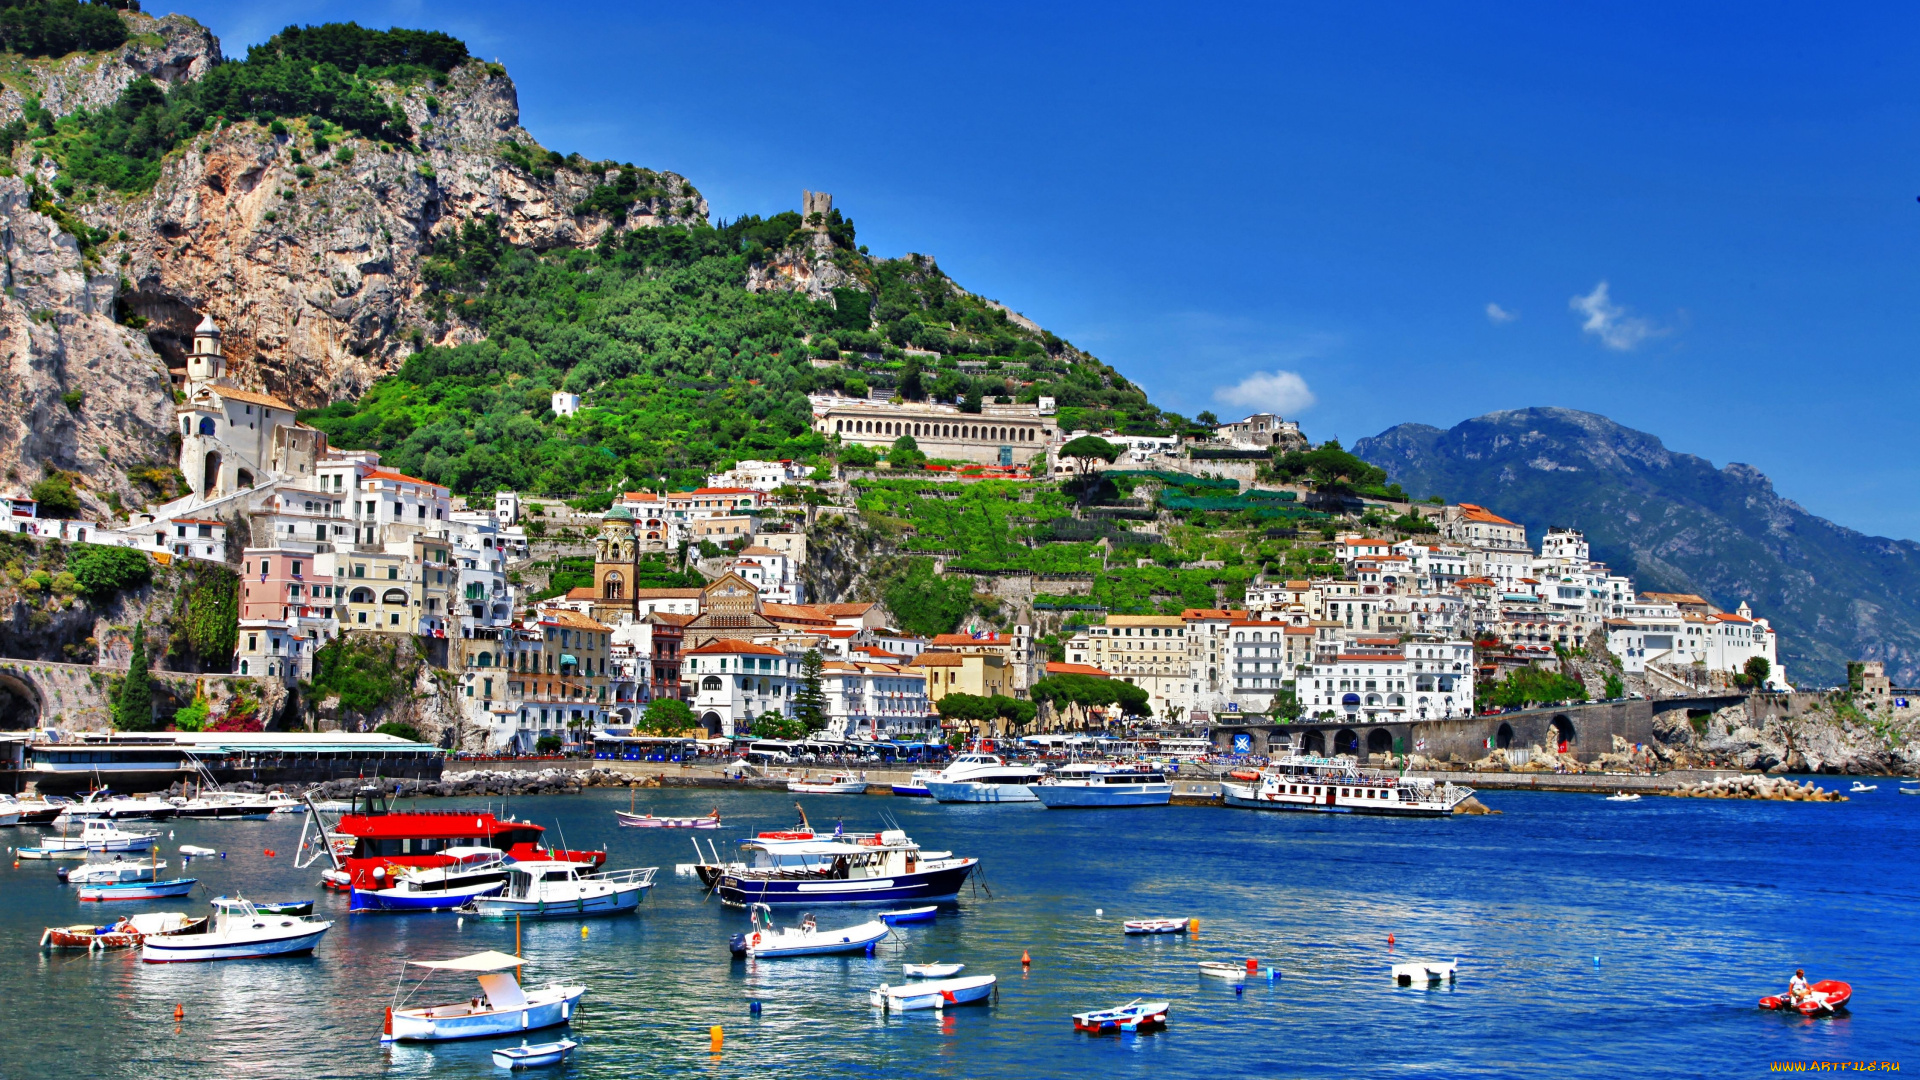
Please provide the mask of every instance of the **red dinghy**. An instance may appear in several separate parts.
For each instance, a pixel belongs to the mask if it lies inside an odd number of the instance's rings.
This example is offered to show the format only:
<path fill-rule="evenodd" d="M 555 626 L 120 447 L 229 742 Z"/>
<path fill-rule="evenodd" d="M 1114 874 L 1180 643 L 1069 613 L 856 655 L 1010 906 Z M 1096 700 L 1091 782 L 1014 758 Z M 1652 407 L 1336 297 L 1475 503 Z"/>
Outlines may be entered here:
<path fill-rule="evenodd" d="M 1786 995 L 1764 997 L 1758 1001 L 1759 1008 L 1778 1011 L 1797 1011 L 1809 1017 L 1817 1017 L 1831 1015 L 1845 1008 L 1850 1000 L 1852 991 L 1850 984 L 1835 980 L 1824 980 L 1811 984 L 1809 995 L 1796 1004 Z"/>

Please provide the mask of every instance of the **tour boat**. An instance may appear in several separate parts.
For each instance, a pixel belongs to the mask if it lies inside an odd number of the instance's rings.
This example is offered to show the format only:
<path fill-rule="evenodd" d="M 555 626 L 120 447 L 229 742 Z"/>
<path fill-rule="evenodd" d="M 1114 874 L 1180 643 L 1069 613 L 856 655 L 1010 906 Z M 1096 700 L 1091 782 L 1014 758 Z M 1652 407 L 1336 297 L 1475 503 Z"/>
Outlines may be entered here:
<path fill-rule="evenodd" d="M 942 771 L 928 779 L 925 786 L 932 797 L 944 803 L 1032 802 L 1037 798 L 1030 787 L 1044 776 L 1044 771 L 1036 767 L 1005 763 L 999 756 L 979 753 L 961 754 Z"/>
<path fill-rule="evenodd" d="M 931 903 L 954 899 L 979 860 L 970 858 L 931 858 L 899 830 L 890 830 L 860 842 L 832 841 L 787 842 L 755 840 L 742 845 L 755 856 L 751 866 L 728 865 L 718 878 L 715 887 L 723 903 L 739 908 L 754 903 L 797 906 L 802 905 Z"/>
<path fill-rule="evenodd" d="M 1249 972 L 1249 966 L 1215 961 L 1203 961 L 1198 964 L 1199 975 L 1243 982 Z"/>
<path fill-rule="evenodd" d="M 41 939 L 41 947 L 99 949 L 122 948 L 138 945 L 149 936 L 197 933 L 208 923 L 208 917 L 194 918 L 180 912 L 145 912 L 121 917 L 113 923 L 103 926 L 83 925 L 46 928 Z"/>
<path fill-rule="evenodd" d="M 663 818 L 655 817 L 650 813 L 644 815 L 615 810 L 618 825 L 625 827 L 650 828 L 672 828 L 717 829 L 721 824 L 717 810 L 707 816 L 679 818 Z"/>
<path fill-rule="evenodd" d="M 452 910 L 477 897 L 497 893 L 505 887 L 512 863 L 500 850 L 484 847 L 454 847 L 443 849 L 440 854 L 451 861 L 446 865 L 432 868 L 400 867 L 386 877 L 386 888 L 351 890 L 350 910 L 399 912 Z"/>
<path fill-rule="evenodd" d="M 995 991 L 997 983 L 994 975 L 977 976 L 932 980 L 897 986 L 882 985 L 869 992 L 870 1004 L 887 1012 L 939 1009 L 949 1006 L 987 1001 Z"/>
<path fill-rule="evenodd" d="M 1444 981 L 1450 983 L 1456 979 L 1458 960 L 1447 962 L 1411 962 L 1392 965 L 1391 970 L 1395 982 L 1402 986 L 1409 986 L 1417 982 L 1423 985 L 1429 985 Z"/>
<path fill-rule="evenodd" d="M 774 928 L 770 907 L 764 904 L 753 904 L 750 914 L 752 922 L 750 931 L 733 935 L 730 941 L 730 950 L 734 956 L 759 959 L 860 952 L 887 935 L 891 930 L 885 922 L 875 920 L 839 929 L 821 930 L 811 914 L 805 915 L 799 927 Z"/>
<path fill-rule="evenodd" d="M 268 902 L 251 901 L 254 910 L 263 915 L 291 915 L 306 916 L 312 914 L 314 903 L 311 899 L 304 901 Z M 214 898 L 211 902 L 217 908 L 233 899 L 223 896 Z"/>
<path fill-rule="evenodd" d="M 578 1043 L 565 1039 L 547 1043 L 529 1045 L 524 1042 L 521 1046 L 493 1050 L 491 1055 L 494 1065 L 498 1068 L 514 1069 L 547 1066 L 560 1063 Z"/>
<path fill-rule="evenodd" d="M 407 962 L 411 967 L 475 973 L 482 991 L 481 995 L 454 1004 L 408 1008 L 389 1008 L 381 1039 L 382 1043 L 447 1041 L 516 1034 L 568 1023 L 586 989 L 584 985 L 555 983 L 535 988 L 523 987 L 513 973 L 527 962 L 523 957 L 490 951 L 448 960 Z"/>
<path fill-rule="evenodd" d="M 609 915 L 635 910 L 652 883 L 658 868 L 650 867 L 584 875 L 575 863 L 547 862 L 511 866 L 505 891 L 497 895 L 475 897 L 459 910 L 486 919 L 543 918 L 567 918 Z"/>
<path fill-rule="evenodd" d="M 1835 980 L 1823 980 L 1811 984 L 1808 995 L 1796 1003 L 1787 995 L 1762 997 L 1758 1002 L 1759 1008 L 1780 1011 L 1796 1011 L 1808 1017 L 1828 1016 L 1845 1009 L 1850 1001 L 1852 991 L 1849 983 Z"/>
<path fill-rule="evenodd" d="M 905 976 L 912 978 L 921 978 L 944 979 L 958 974 L 966 966 L 962 963 L 933 963 L 929 964 L 903 964 L 902 969 Z"/>
<path fill-rule="evenodd" d="M 1257 782 L 1239 783 L 1221 782 L 1223 801 L 1227 806 L 1251 809 L 1427 817 L 1448 816 L 1474 792 L 1454 783 L 1400 776 L 1388 771 L 1359 769 L 1349 755 L 1329 758 L 1305 754 L 1290 746 L 1287 754 L 1264 771 Z"/>
<path fill-rule="evenodd" d="M 168 864 L 163 860 L 137 861 L 117 859 L 113 862 L 89 863 L 73 868 L 61 867 L 56 872 L 59 879 L 70 884 L 100 884 L 142 882 L 149 882 L 157 879 L 157 871 Z"/>
<path fill-rule="evenodd" d="M 896 925 L 934 921 L 938 910 L 937 904 L 918 907 L 887 911 L 877 913 L 876 918 L 890 925 Z"/>
<path fill-rule="evenodd" d="M 151 849 L 157 840 L 157 834 L 123 831 L 104 818 L 87 818 L 82 821 L 82 828 L 78 834 L 64 833 L 43 838 L 38 846 L 40 850 L 51 852 L 120 852 L 143 851 Z"/>
<path fill-rule="evenodd" d="M 1173 788 L 1162 773 L 1150 769 L 1119 767 L 1102 764 L 1076 764 L 1058 767 L 1030 789 L 1035 797 L 1048 808 L 1079 808 L 1164 806 L 1170 804 Z"/>
<path fill-rule="evenodd" d="M 1135 1032 L 1156 1030 L 1165 1027 L 1169 1006 L 1167 1002 L 1144 1002 L 1139 998 L 1131 1002 L 1108 1009 L 1072 1015 L 1075 1030 L 1097 1035 L 1116 1032 Z"/>
<path fill-rule="evenodd" d="M 150 937 L 142 942 L 142 960 L 149 963 L 210 961 L 294 955 L 311 953 L 324 933 L 333 925 L 331 921 L 317 921 L 297 916 L 263 914 L 243 898 L 231 898 L 216 906 L 210 925 L 197 932 Z"/>
<path fill-rule="evenodd" d="M 352 811 L 342 815 L 330 830 L 319 812 L 307 814 L 295 867 L 306 868 L 325 856 L 333 868 L 322 875 L 322 885 L 342 891 L 386 889 L 392 869 L 402 867 L 429 869 L 451 864 L 444 850 L 484 846 L 502 850 L 517 863 L 604 864 L 606 851 L 575 851 L 548 849 L 540 843 L 544 828 L 526 821 L 498 818 L 491 811 L 466 809 L 394 809 L 378 787 L 361 788 Z"/>
<path fill-rule="evenodd" d="M 1127 935 L 1154 935 L 1188 933 L 1196 920 L 1160 918 L 1130 920 L 1123 922 L 1123 932 Z"/>
<path fill-rule="evenodd" d="M 793 793 L 816 794 L 864 794 L 868 785 L 866 780 L 856 774 L 834 774 L 821 780 L 805 779 L 794 779 L 787 782 L 787 790 Z"/>
<path fill-rule="evenodd" d="M 1623 792 L 1618 792 L 1614 795 L 1606 797 L 1605 801 L 1614 802 L 1634 802 L 1641 800 L 1641 795 L 1636 793 L 1632 794 Z"/>
<path fill-rule="evenodd" d="M 78 898 L 82 901 L 97 902 L 167 898 L 188 895 L 197 883 L 193 877 L 160 881 L 140 881 L 88 884 L 79 887 Z"/>

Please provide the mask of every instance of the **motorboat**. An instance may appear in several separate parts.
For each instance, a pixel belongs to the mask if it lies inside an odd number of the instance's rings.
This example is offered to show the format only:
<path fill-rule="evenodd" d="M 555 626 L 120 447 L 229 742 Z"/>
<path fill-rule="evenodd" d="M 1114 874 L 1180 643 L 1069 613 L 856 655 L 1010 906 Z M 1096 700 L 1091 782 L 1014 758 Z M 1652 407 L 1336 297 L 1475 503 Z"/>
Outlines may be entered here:
<path fill-rule="evenodd" d="M 1215 961 L 1203 961 L 1198 963 L 1199 975 L 1218 978 L 1234 982 L 1243 981 L 1249 973 L 1248 966 Z"/>
<path fill-rule="evenodd" d="M 1845 1010 L 1850 1000 L 1852 991 L 1850 984 L 1836 980 L 1823 980 L 1811 984 L 1808 994 L 1797 1002 L 1788 995 L 1762 997 L 1758 1002 L 1759 1008 L 1780 1011 L 1796 1011 L 1805 1016 L 1814 1017 L 1827 1016 Z"/>
<path fill-rule="evenodd" d="M 304 916 L 312 914 L 314 903 L 311 899 L 304 901 L 268 902 L 252 902 L 255 910 L 264 915 L 295 915 Z M 227 902 L 229 898 L 223 896 L 214 898 L 212 904 L 217 907 Z"/>
<path fill-rule="evenodd" d="M 491 1055 L 494 1065 L 498 1068 L 514 1069 L 546 1066 L 560 1063 L 577 1044 L 574 1040 L 562 1040 L 539 1044 L 528 1044 L 523 1041 L 521 1046 L 493 1050 Z"/>
<path fill-rule="evenodd" d="M 54 852 L 128 852 L 150 850 L 155 843 L 159 834 L 130 832 L 118 829 L 112 821 L 104 818 L 88 818 L 81 822 L 82 829 L 77 835 L 69 832 L 43 838 L 38 846 L 40 850 Z"/>
<path fill-rule="evenodd" d="M 351 890 L 350 911 L 450 911 L 476 898 L 500 892 L 506 885 L 509 871 L 514 864 L 498 849 L 476 846 L 445 848 L 439 853 L 451 861 L 445 865 L 429 868 L 397 866 L 390 877 L 377 868 L 373 877 L 386 883 L 384 888 Z"/>
<path fill-rule="evenodd" d="M 754 904 L 750 910 L 751 930 L 732 936 L 729 949 L 734 956 L 759 959 L 860 952 L 890 933 L 890 927 L 884 921 L 874 920 L 845 928 L 821 930 L 811 914 L 805 915 L 798 927 L 775 928 L 770 909 L 766 904 Z"/>
<path fill-rule="evenodd" d="M 896 925 L 934 921 L 938 910 L 937 904 L 918 907 L 879 912 L 875 917 L 890 925 Z"/>
<path fill-rule="evenodd" d="M 1868 784 L 1858 781 L 1854 781 L 1849 790 L 1853 793 L 1858 793 L 1877 790 L 1877 784 Z"/>
<path fill-rule="evenodd" d="M 954 803 L 1031 802 L 1037 799 L 1030 787 L 1045 775 L 1041 768 L 1008 763 L 996 755 L 980 753 L 966 753 L 957 757 L 947 767 L 928 779 L 925 785 L 930 795 L 939 802 Z"/>
<path fill-rule="evenodd" d="M 298 800 L 282 792 L 251 794 L 216 790 L 203 792 L 191 799 L 181 798 L 175 801 L 178 817 L 185 819 L 208 820 L 266 820 L 289 805 L 300 806 Z"/>
<path fill-rule="evenodd" d="M 1187 933 L 1198 920 L 1159 918 L 1128 920 L 1123 922 L 1123 933 L 1130 936 L 1176 934 Z"/>
<path fill-rule="evenodd" d="M 1628 794 L 1622 791 L 1610 796 L 1606 797 L 1605 801 L 1622 803 L 1639 801 L 1642 797 L 1639 793 Z"/>
<path fill-rule="evenodd" d="M 723 903 L 742 908 L 754 903 L 810 907 L 839 904 L 925 904 L 954 899 L 979 860 L 952 857 L 950 853 L 925 853 L 900 830 L 889 830 L 868 839 L 834 841 L 747 841 L 742 847 L 752 853 L 751 865 L 727 865 L 713 885 Z"/>
<path fill-rule="evenodd" d="M 369 785 L 359 790 L 351 810 L 332 822 L 321 812 L 306 814 L 295 867 L 305 869 L 326 858 L 331 867 L 320 875 L 324 887 L 340 890 L 386 888 L 386 876 L 396 866 L 431 868 L 448 864 L 444 849 L 480 846 L 500 849 L 519 864 L 550 861 L 596 867 L 605 863 L 606 851 L 572 851 L 548 848 L 542 843 L 543 827 L 528 821 L 498 817 L 489 810 L 457 809 L 395 809 L 380 787 Z"/>
<path fill-rule="evenodd" d="M 985 1002 L 995 993 L 997 981 L 994 975 L 977 976 L 930 980 L 897 986 L 882 985 L 869 992 L 870 1004 L 887 1012 L 941 1009 L 948 1006 Z"/>
<path fill-rule="evenodd" d="M 1048 808 L 1080 808 L 1164 806 L 1170 804 L 1173 788 L 1162 773 L 1152 769 L 1124 767 L 1102 764 L 1074 764 L 1056 767 L 1030 789 L 1035 797 Z"/>
<path fill-rule="evenodd" d="M 492 950 L 449 960 L 407 961 L 408 965 L 433 971 L 461 971 L 476 974 L 482 994 L 459 1003 L 411 1008 L 389 1008 L 381 1039 L 382 1043 L 447 1041 L 516 1034 L 561 1025 L 570 1021 L 586 989 L 584 985 L 555 983 L 535 988 L 524 988 L 513 973 L 528 961 L 521 957 Z"/>
<path fill-rule="evenodd" d="M 21 812 L 18 808 L 6 803 L 0 803 L 0 827 L 13 827 L 20 825 Z"/>
<path fill-rule="evenodd" d="M 1134 1032 L 1158 1030 L 1165 1027 L 1169 1006 L 1167 1002 L 1150 1002 L 1137 999 L 1125 1004 L 1107 1009 L 1071 1015 L 1075 1030 L 1097 1035 L 1120 1032 Z"/>
<path fill-rule="evenodd" d="M 651 813 L 643 814 L 615 811 L 618 824 L 623 827 L 650 828 L 671 828 L 716 829 L 722 825 L 717 811 L 705 816 L 676 818 L 670 817 L 655 817 Z"/>
<path fill-rule="evenodd" d="M 194 857 L 212 857 L 222 854 L 216 849 L 202 846 L 190 845 L 181 845 L 178 850 L 183 856 Z"/>
<path fill-rule="evenodd" d="M 789 780 L 787 784 L 787 790 L 792 793 L 815 794 L 864 794 L 868 786 L 867 780 L 856 774 L 841 773 L 831 775 L 822 779 L 813 779 L 805 778 Z"/>
<path fill-rule="evenodd" d="M 943 979 L 957 975 L 966 966 L 962 963 L 933 963 L 929 964 L 903 964 L 902 969 L 905 976 L 912 978 L 922 978 Z"/>
<path fill-rule="evenodd" d="M 64 927 L 49 927 L 43 933 L 40 945 L 44 948 L 75 948 L 98 949 L 124 948 L 139 945 L 149 936 L 197 933 L 207 925 L 208 917 L 193 918 L 181 912 L 144 912 L 119 918 L 115 922 L 102 926 L 87 924 Z"/>
<path fill-rule="evenodd" d="M 198 882 L 192 878 L 180 878 L 161 881 L 141 881 L 87 884 L 79 887 L 78 898 L 82 901 L 99 902 L 169 898 L 188 895 Z"/>
<path fill-rule="evenodd" d="M 72 868 L 63 867 L 57 870 L 57 877 L 70 884 L 99 884 L 156 881 L 158 870 L 166 867 L 167 863 L 163 860 L 140 861 L 117 859 L 110 862 L 88 863 Z"/>
<path fill-rule="evenodd" d="M 1458 960 L 1447 962 L 1431 962 L 1419 961 L 1391 965 L 1393 980 L 1402 987 L 1417 984 L 1430 985 L 1442 982 L 1452 983 L 1456 979 Z"/>
<path fill-rule="evenodd" d="M 1290 744 L 1286 753 L 1253 781 L 1220 783 L 1224 805 L 1249 809 L 1423 817 L 1449 816 L 1474 793 L 1472 789 L 1454 783 L 1398 775 L 1389 771 L 1360 769 L 1351 756 L 1343 755 L 1330 758 L 1306 754 Z"/>
<path fill-rule="evenodd" d="M 486 919 L 541 918 L 570 918 L 618 914 L 635 910 L 652 883 L 658 868 L 653 867 L 585 874 L 577 864 L 549 862 L 511 865 L 506 888 L 501 894 L 473 898 L 460 908 L 462 912 Z"/>
<path fill-rule="evenodd" d="M 102 818 L 112 821 L 131 820 L 147 820 L 158 821 L 170 819 L 176 815 L 177 808 L 171 801 L 156 797 L 134 797 L 111 794 L 107 789 L 97 789 L 78 801 L 68 803 L 63 810 L 64 817 L 75 820 Z"/>
<path fill-rule="evenodd" d="M 309 954 L 333 922 L 312 920 L 300 916 L 263 914 L 244 898 L 225 898 L 216 906 L 209 925 L 197 932 L 151 937 L 142 942 L 142 961 L 151 963 L 209 961 Z"/>
<path fill-rule="evenodd" d="M 21 798 L 7 795 L 0 795 L 0 816 L 13 816 L 13 824 L 29 826 L 47 825 L 53 823 L 65 809 L 69 800 L 54 801 L 36 797 Z"/>
<path fill-rule="evenodd" d="M 899 797 L 912 797 L 931 798 L 931 793 L 927 787 L 927 782 L 937 776 L 938 772 L 934 770 L 916 770 L 911 774 L 909 782 L 891 784 L 892 795 Z"/>

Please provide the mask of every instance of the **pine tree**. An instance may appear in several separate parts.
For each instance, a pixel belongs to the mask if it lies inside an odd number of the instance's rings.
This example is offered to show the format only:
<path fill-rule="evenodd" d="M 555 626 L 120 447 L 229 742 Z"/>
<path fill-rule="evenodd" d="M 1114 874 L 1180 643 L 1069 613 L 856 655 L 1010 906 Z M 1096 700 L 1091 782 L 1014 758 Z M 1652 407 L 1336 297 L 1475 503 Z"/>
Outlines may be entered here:
<path fill-rule="evenodd" d="M 818 650 L 809 650 L 803 657 L 801 663 L 801 685 L 794 695 L 794 715 L 804 726 L 808 733 L 824 729 L 828 724 L 827 703 L 822 683 L 823 659 Z"/>
<path fill-rule="evenodd" d="M 113 717 L 116 728 L 125 731 L 143 731 L 152 728 L 153 688 L 149 672 L 149 666 L 143 622 L 136 625 L 129 669 L 113 704 Z"/>

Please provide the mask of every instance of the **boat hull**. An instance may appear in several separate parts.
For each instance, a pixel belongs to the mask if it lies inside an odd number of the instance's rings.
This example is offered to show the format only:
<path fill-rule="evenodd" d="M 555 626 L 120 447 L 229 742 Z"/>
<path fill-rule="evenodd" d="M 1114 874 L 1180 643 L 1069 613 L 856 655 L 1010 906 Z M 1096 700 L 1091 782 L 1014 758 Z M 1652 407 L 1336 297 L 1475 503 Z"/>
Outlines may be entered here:
<path fill-rule="evenodd" d="M 938 910 L 937 906 L 930 905 L 922 907 L 877 913 L 877 918 L 890 925 L 930 922 L 935 921 Z"/>
<path fill-rule="evenodd" d="M 721 826 L 719 818 L 711 816 L 688 818 L 659 818 L 648 815 L 640 815 L 627 812 L 615 811 L 619 826 L 642 828 L 674 828 L 717 829 Z"/>
<path fill-rule="evenodd" d="M 636 910 L 649 885 L 630 888 L 621 888 L 606 894 L 559 901 L 518 900 L 506 897 L 480 897 L 462 910 L 478 918 L 494 920 L 529 919 L 564 919 L 613 915 Z"/>
<path fill-rule="evenodd" d="M 318 929 L 286 937 L 245 941 L 195 942 L 190 939 L 209 935 L 179 935 L 166 938 L 150 937 L 142 943 L 142 960 L 149 963 L 198 962 L 300 955 L 312 952 L 330 924 L 321 924 Z"/>
<path fill-rule="evenodd" d="M 790 793 L 815 794 L 864 794 L 868 785 L 864 781 L 833 783 L 814 783 L 803 781 L 789 781 L 787 788 Z"/>
<path fill-rule="evenodd" d="M 877 922 L 836 930 L 820 931 L 810 934 L 765 934 L 754 932 L 735 936 L 730 947 L 734 955 L 755 959 L 768 959 L 863 952 L 871 944 L 887 936 L 889 930 L 885 923 Z"/>
<path fill-rule="evenodd" d="M 930 1009 L 942 1009 L 947 1006 L 986 1002 L 998 986 L 994 975 L 930 981 L 918 984 L 893 987 L 884 985 L 870 992 L 870 1004 L 888 1011 L 910 1011 Z"/>
<path fill-rule="evenodd" d="M 892 795 L 899 797 L 914 797 L 931 798 L 931 793 L 924 784 L 895 784 L 891 785 Z"/>
<path fill-rule="evenodd" d="M 444 1010 L 457 1007 L 393 1011 L 389 1031 L 383 1034 L 382 1042 L 442 1042 L 510 1035 L 568 1024 L 586 987 L 575 985 L 547 989 L 558 992 L 550 996 L 539 989 L 529 992 L 525 1004 L 518 1008 L 447 1015 Z"/>
<path fill-rule="evenodd" d="M 478 898 L 498 893 L 506 887 L 504 876 L 502 880 L 441 890 L 424 891 L 351 889 L 349 911 L 418 912 L 450 911 Z"/>
<path fill-rule="evenodd" d="M 715 890 L 724 904 L 743 908 L 756 902 L 776 906 L 895 904 L 910 903 L 924 904 L 954 899 L 979 860 L 967 859 L 933 870 L 880 878 L 834 879 L 819 877 L 755 877 L 731 871 L 721 876 Z"/>
<path fill-rule="evenodd" d="M 1033 802 L 1038 800 L 1031 787 L 1024 784 L 999 784 L 968 781 L 958 782 L 929 781 L 926 786 L 929 793 L 936 801 L 944 803 L 988 803 Z"/>
<path fill-rule="evenodd" d="M 1223 804 L 1230 807 L 1267 811 L 1291 811 L 1319 813 L 1428 818 L 1448 817 L 1453 810 L 1437 805 L 1403 804 L 1380 802 L 1373 805 L 1340 802 L 1330 805 L 1307 796 L 1281 796 L 1269 798 L 1258 795 L 1251 785 L 1221 783 Z"/>
<path fill-rule="evenodd" d="M 141 900 L 184 896 L 191 892 L 197 882 L 191 878 L 152 882 L 139 882 L 81 885 L 78 894 L 80 901 L 100 902 L 126 900 Z"/>
<path fill-rule="evenodd" d="M 501 1049 L 492 1051 L 492 1060 L 496 1067 L 509 1069 L 538 1067 L 560 1063 L 577 1044 L 570 1040 L 563 1040 L 553 1043 Z"/>
<path fill-rule="evenodd" d="M 1172 789 L 1171 784 L 1152 784 L 1088 786 L 1040 784 L 1031 786 L 1031 791 L 1040 802 L 1049 808 L 1096 808 L 1166 806 L 1170 804 Z"/>

